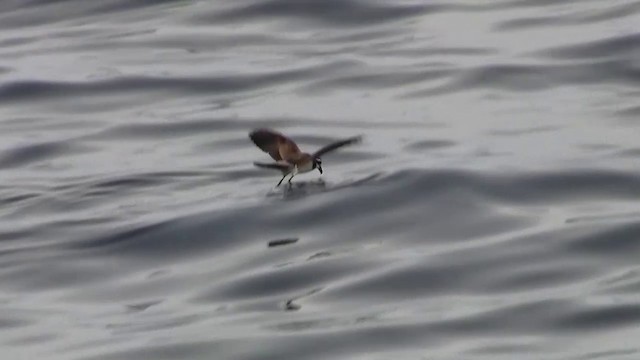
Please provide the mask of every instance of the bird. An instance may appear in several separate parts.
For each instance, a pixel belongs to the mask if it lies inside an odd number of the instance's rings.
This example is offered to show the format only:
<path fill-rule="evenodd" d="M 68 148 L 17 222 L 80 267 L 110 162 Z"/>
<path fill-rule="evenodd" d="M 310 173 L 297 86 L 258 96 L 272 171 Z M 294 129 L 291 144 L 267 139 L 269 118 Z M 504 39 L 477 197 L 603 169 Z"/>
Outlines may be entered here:
<path fill-rule="evenodd" d="M 325 154 L 347 145 L 351 145 L 359 142 L 363 139 L 361 135 L 351 137 L 336 141 L 324 146 L 313 153 L 302 152 L 297 145 L 292 139 L 277 131 L 266 128 L 260 128 L 252 130 L 249 134 L 249 137 L 258 148 L 267 153 L 276 161 L 273 163 L 266 163 L 254 162 L 254 166 L 279 170 L 284 174 L 276 186 L 279 187 L 287 175 L 291 175 L 288 181 L 290 185 L 293 177 L 298 174 L 309 172 L 316 169 L 322 174 L 323 173 L 321 156 Z"/>

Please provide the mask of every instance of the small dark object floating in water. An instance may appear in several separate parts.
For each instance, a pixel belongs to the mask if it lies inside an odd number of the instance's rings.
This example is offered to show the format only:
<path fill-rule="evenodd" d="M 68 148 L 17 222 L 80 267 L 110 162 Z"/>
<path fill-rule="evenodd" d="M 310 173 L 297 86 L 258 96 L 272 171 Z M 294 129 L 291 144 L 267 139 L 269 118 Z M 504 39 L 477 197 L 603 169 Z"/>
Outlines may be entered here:
<path fill-rule="evenodd" d="M 288 239 L 283 239 L 273 240 L 268 243 L 268 247 L 272 247 L 281 246 L 287 245 L 295 243 L 300 239 L 296 238 L 286 238 Z"/>
<path fill-rule="evenodd" d="M 295 311 L 300 309 L 301 307 L 300 305 L 293 303 L 294 299 L 291 299 L 287 301 L 285 305 L 285 310 L 290 311 Z"/>

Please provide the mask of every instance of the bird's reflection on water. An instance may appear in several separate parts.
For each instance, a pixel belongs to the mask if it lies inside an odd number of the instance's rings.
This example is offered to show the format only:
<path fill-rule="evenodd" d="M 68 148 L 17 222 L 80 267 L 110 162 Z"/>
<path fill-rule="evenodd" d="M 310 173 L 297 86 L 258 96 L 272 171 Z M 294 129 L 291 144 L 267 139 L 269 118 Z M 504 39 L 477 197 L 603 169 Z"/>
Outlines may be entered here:
<path fill-rule="evenodd" d="M 281 197 L 285 200 L 292 200 L 311 195 L 324 192 L 333 191 L 349 187 L 358 186 L 362 185 L 378 178 L 380 174 L 374 174 L 364 178 L 355 180 L 349 180 L 338 183 L 327 182 L 322 179 L 320 179 L 309 181 L 295 181 L 290 184 L 277 188 L 268 193 L 267 197 Z"/>
<path fill-rule="evenodd" d="M 307 196 L 316 193 L 324 192 L 331 188 L 331 185 L 327 184 L 323 179 L 317 179 L 319 180 L 307 181 L 296 181 L 281 187 L 275 190 L 268 195 L 281 197 L 280 196 L 284 199 L 295 199 L 301 197 Z"/>

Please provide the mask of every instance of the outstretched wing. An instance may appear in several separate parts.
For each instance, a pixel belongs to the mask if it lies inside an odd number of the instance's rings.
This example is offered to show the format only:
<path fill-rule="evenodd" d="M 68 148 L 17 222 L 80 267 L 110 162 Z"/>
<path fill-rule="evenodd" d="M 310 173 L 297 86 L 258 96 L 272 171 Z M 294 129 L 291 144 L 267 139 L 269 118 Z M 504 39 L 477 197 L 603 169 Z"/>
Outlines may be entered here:
<path fill-rule="evenodd" d="M 280 146 L 285 146 L 292 154 L 296 154 L 300 152 L 298 147 L 291 139 L 276 131 L 270 129 L 266 129 L 257 129 L 250 132 L 249 136 L 256 146 L 271 156 L 274 160 L 278 161 L 283 160 L 280 151 Z"/>
<path fill-rule="evenodd" d="M 356 136 L 334 142 L 323 147 L 316 151 L 312 156 L 314 158 L 318 158 L 327 153 L 335 150 L 344 146 L 350 145 L 361 142 L 363 136 Z"/>
<path fill-rule="evenodd" d="M 270 163 L 266 163 L 254 162 L 254 165 L 257 167 L 270 169 L 279 170 L 283 173 L 289 173 L 291 169 L 291 165 L 281 162 Z"/>

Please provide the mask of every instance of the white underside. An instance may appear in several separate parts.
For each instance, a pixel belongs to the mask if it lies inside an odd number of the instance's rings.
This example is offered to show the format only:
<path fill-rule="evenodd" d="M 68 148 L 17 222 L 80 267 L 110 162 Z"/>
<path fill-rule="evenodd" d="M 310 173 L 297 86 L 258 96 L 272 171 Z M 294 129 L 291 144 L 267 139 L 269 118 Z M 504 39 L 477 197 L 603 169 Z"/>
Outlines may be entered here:
<path fill-rule="evenodd" d="M 309 172 L 313 170 L 313 164 L 310 162 L 303 165 L 299 167 L 295 165 L 291 165 L 290 163 L 283 161 L 278 161 L 278 163 L 282 164 L 286 164 L 289 168 L 289 172 L 286 174 L 291 174 L 295 175 Z"/>
<path fill-rule="evenodd" d="M 313 170 L 313 164 L 310 162 L 309 162 L 305 164 L 296 168 L 298 169 L 294 168 L 294 173 L 297 174 L 309 172 Z"/>

